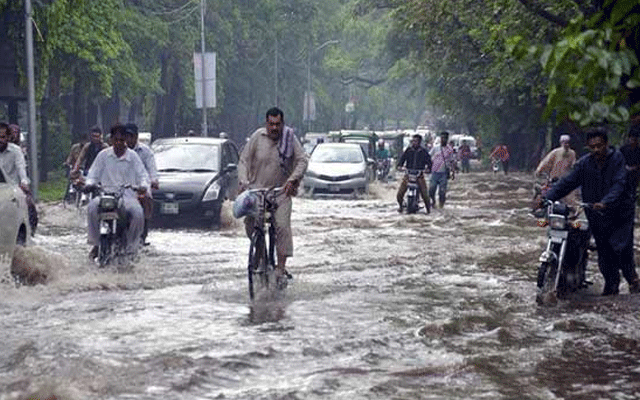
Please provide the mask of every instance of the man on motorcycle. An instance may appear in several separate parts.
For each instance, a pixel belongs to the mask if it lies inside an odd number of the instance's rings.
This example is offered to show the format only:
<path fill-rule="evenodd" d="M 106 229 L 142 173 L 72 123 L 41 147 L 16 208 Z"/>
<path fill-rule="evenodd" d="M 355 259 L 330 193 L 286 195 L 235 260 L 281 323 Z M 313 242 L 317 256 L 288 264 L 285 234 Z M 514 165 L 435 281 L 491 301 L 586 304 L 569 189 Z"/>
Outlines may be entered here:
<path fill-rule="evenodd" d="M 498 144 L 493 150 L 489 157 L 493 161 L 500 162 L 503 169 L 504 174 L 507 175 L 508 171 L 510 156 L 508 148 L 506 144 Z"/>
<path fill-rule="evenodd" d="M 431 171 L 432 163 L 431 157 L 425 148 L 421 146 L 422 136 L 416 133 L 412 138 L 410 146 L 405 150 L 397 164 L 397 169 L 401 169 L 404 165 L 407 169 L 420 170 L 428 173 Z M 427 186 L 423 174 L 419 174 L 417 181 L 421 195 L 424 202 L 427 213 L 430 213 L 430 204 L 427 190 Z M 399 205 L 398 212 L 402 213 L 404 196 L 407 190 L 408 182 L 408 177 L 405 175 L 397 191 L 397 201 Z"/>
<path fill-rule="evenodd" d="M 379 139 L 376 154 L 376 159 L 378 164 L 377 168 L 383 170 L 377 173 L 382 179 L 386 179 L 387 174 L 389 173 L 390 165 L 390 155 L 389 151 L 385 147 L 385 143 L 383 139 Z"/>
<path fill-rule="evenodd" d="M 102 141 L 102 131 L 100 127 L 96 125 L 90 129 L 89 136 L 89 142 L 83 146 L 72 170 L 70 175 L 74 178 L 78 178 L 81 175 L 86 175 L 88 171 L 99 152 L 108 147 L 108 145 Z"/>
<path fill-rule="evenodd" d="M 126 141 L 128 148 L 136 152 L 142 161 L 149 176 L 151 189 L 159 189 L 159 178 L 154 155 L 152 150 L 145 144 L 138 141 L 138 128 L 136 124 L 132 123 L 125 124 Z M 150 220 L 152 216 L 153 204 L 151 193 L 151 191 L 147 191 L 140 199 L 145 215 L 145 220 L 144 229 L 142 235 L 142 243 L 145 245 L 149 245 L 146 241 Z"/>
<path fill-rule="evenodd" d="M 585 210 L 593 236 L 597 246 L 599 267 L 605 281 L 602 296 L 619 294 L 620 270 L 628 283 L 630 293 L 640 293 L 640 283 L 635 268 L 633 248 L 634 203 L 630 191 L 626 190 L 626 173 L 624 156 L 616 149 L 608 146 L 608 136 L 605 127 L 594 127 L 586 131 L 587 145 L 591 152 L 578 161 L 571 172 L 559 180 L 546 194 L 545 198 L 552 201 L 559 200 L 576 188 L 581 187 L 583 201 L 593 205 Z"/>
<path fill-rule="evenodd" d="M 117 191 L 127 184 L 137 188 L 142 193 L 149 191 L 149 176 L 142 161 L 135 151 L 128 149 L 125 140 L 125 126 L 117 124 L 110 129 L 113 146 L 103 150 L 96 157 L 87 175 L 86 184 L 90 188 L 99 185 L 106 190 Z M 139 248 L 141 235 L 144 227 L 144 212 L 135 192 L 127 188 L 123 194 L 123 207 L 128 217 L 129 223 L 126 235 L 126 253 L 135 254 Z M 89 203 L 87 211 L 88 217 L 88 241 L 93 247 L 90 253 L 90 258 L 96 258 L 98 251 L 98 246 L 100 237 L 98 208 L 100 198 L 96 197 Z"/>

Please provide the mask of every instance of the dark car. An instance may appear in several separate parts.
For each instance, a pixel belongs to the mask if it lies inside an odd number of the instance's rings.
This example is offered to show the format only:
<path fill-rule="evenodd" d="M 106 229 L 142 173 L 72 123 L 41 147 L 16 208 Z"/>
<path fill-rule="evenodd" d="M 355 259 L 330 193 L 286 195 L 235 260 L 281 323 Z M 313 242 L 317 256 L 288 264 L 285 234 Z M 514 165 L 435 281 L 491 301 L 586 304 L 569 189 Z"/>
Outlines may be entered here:
<path fill-rule="evenodd" d="M 237 166 L 239 157 L 236 145 L 228 139 L 201 137 L 175 137 L 155 140 L 152 145 L 159 174 L 159 190 L 153 190 L 154 212 L 154 225 L 179 222 L 187 223 L 202 222 L 212 226 L 219 226 L 222 203 L 227 199 L 234 200 L 237 194 L 238 186 Z"/>

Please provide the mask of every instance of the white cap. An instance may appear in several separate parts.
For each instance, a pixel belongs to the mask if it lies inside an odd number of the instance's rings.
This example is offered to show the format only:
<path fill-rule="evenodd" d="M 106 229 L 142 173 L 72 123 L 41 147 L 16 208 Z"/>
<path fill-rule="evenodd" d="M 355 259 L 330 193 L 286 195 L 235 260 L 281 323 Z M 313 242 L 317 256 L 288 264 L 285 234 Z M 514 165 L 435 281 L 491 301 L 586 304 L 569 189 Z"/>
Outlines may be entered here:
<path fill-rule="evenodd" d="M 564 134 L 560 136 L 560 140 L 558 140 L 562 143 L 563 142 L 570 142 L 570 136 L 566 134 Z"/>

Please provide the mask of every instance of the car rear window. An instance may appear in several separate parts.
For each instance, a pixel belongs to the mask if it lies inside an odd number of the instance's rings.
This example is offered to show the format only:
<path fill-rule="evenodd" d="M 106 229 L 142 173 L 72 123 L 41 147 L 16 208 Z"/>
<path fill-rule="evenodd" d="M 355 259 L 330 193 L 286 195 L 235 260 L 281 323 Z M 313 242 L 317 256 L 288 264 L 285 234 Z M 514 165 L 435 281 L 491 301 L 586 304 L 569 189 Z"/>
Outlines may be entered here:
<path fill-rule="evenodd" d="M 189 144 L 182 143 L 178 144 L 159 144 L 153 148 L 158 171 L 218 171 L 220 162 L 220 153 L 219 146 L 215 145 L 195 144 Z"/>
<path fill-rule="evenodd" d="M 310 161 L 314 162 L 335 163 L 359 163 L 363 162 L 363 155 L 361 150 L 357 147 L 349 147 L 317 146 L 311 156 Z"/>

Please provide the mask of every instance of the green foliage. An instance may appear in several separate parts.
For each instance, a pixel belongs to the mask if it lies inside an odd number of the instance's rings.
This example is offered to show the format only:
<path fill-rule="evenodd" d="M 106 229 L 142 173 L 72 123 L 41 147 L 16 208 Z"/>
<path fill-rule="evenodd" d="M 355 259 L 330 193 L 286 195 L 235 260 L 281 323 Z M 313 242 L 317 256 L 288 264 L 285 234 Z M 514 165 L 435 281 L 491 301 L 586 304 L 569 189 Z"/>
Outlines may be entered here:
<path fill-rule="evenodd" d="M 66 188 L 68 181 L 64 174 L 64 171 L 58 170 L 51 174 L 50 173 L 50 178 L 46 182 L 42 182 L 39 186 L 38 196 L 38 200 L 42 202 L 57 202 L 63 199 Z"/>
<path fill-rule="evenodd" d="M 548 117 L 554 112 L 561 116 L 567 116 L 583 125 L 605 121 L 619 123 L 628 121 L 630 116 L 640 112 L 640 105 L 628 103 L 629 91 L 638 87 L 640 80 L 639 63 L 636 55 L 638 50 L 627 47 L 627 38 L 637 34 L 640 20 L 640 2 L 607 0 L 602 11 L 591 16 L 579 15 L 572 19 L 551 44 L 531 44 L 520 36 L 513 36 L 509 41 L 508 51 L 519 59 L 538 59 L 544 73 L 549 79 L 547 89 L 547 103 L 544 116 Z"/>
<path fill-rule="evenodd" d="M 49 4 L 36 14 L 37 21 L 45 28 L 44 42 L 39 62 L 46 67 L 41 69 L 44 78 L 48 75 L 48 68 L 58 68 L 62 73 L 75 74 L 81 71 L 85 78 L 94 83 L 92 89 L 105 96 L 111 96 L 115 76 L 123 73 L 131 75 L 135 67 L 131 59 L 131 50 L 119 29 L 119 24 L 122 19 L 122 0 L 106 0 L 98 2 L 87 0 L 59 0 Z M 46 83 L 41 81 L 41 87 Z"/>

